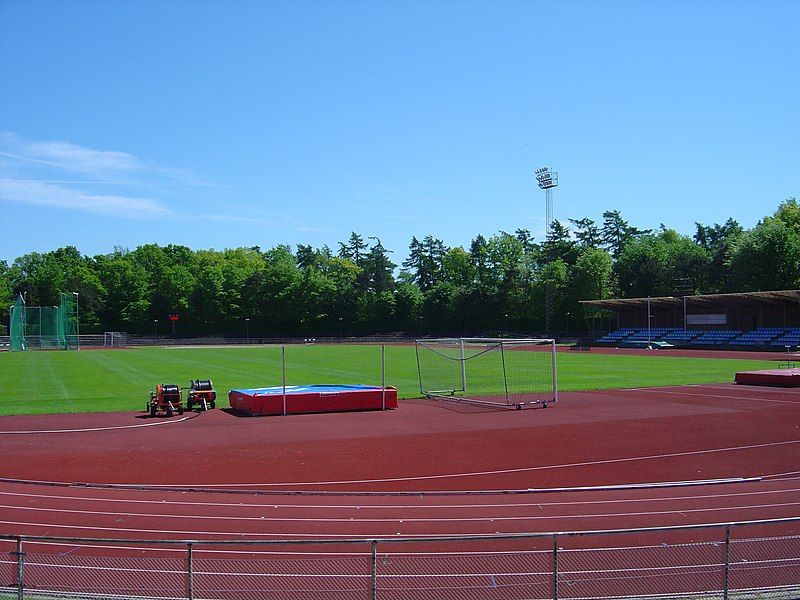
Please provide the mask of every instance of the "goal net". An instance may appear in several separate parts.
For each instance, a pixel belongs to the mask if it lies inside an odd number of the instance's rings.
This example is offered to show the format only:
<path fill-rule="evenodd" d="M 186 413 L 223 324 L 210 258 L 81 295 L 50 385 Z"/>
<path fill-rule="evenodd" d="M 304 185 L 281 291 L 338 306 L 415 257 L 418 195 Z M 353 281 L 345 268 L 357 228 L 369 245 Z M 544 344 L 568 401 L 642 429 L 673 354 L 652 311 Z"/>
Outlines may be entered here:
<path fill-rule="evenodd" d="M 555 343 L 553 339 L 440 338 L 416 340 L 416 352 L 421 393 L 429 397 L 508 408 L 521 408 L 525 405 L 537 404 L 544 406 L 557 400 L 557 377 Z"/>
<path fill-rule="evenodd" d="M 104 332 L 104 347 L 111 348 L 126 348 L 127 342 L 127 334 L 122 332 Z"/>

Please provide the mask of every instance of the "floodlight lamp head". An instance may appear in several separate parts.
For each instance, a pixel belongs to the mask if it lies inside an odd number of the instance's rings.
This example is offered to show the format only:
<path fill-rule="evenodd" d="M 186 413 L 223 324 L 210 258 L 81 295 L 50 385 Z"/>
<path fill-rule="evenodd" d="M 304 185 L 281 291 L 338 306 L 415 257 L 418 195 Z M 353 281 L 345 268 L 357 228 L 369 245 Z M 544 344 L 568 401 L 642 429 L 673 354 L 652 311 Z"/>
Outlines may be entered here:
<path fill-rule="evenodd" d="M 549 167 L 543 167 L 535 170 L 536 178 L 540 189 L 548 189 L 556 187 L 558 184 L 558 173 L 550 170 Z"/>

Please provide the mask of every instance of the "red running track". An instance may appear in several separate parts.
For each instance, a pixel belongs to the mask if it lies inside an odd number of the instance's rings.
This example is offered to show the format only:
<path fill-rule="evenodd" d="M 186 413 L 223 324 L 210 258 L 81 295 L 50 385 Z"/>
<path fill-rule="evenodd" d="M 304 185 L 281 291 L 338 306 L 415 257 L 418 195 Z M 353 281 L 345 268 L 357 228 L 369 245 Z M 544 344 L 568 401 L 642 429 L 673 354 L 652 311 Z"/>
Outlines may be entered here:
<path fill-rule="evenodd" d="M 241 418 L 220 410 L 169 419 L 132 414 L 110 414 L 8 417 L 0 419 L 0 439 L 6 459 L 0 469 L 0 533 L 14 535 L 98 537 L 115 539 L 304 540 L 510 534 L 699 524 L 799 516 L 800 508 L 800 393 L 794 390 L 728 385 L 704 385 L 669 388 L 563 393 L 558 404 L 546 409 L 502 411 L 430 401 L 403 401 L 398 411 L 257 418 Z M 640 535 L 570 538 L 568 549 L 624 547 L 642 568 L 661 559 L 647 558 L 661 543 L 701 544 L 683 561 L 705 565 L 702 552 L 713 552 L 721 532 L 702 530 L 658 535 Z M 470 552 L 473 570 L 476 551 L 490 561 L 507 552 L 538 552 L 524 557 L 537 563 L 547 557 L 547 541 L 495 541 L 393 546 L 400 555 Z M 686 487 L 517 493 L 508 490 L 737 478 L 762 478 L 758 481 Z M 310 547 L 205 550 L 208 560 L 252 559 L 268 552 L 307 561 L 309 552 L 363 553 L 350 547 L 324 548 L 318 544 Z M 40 545 L 41 555 L 101 560 L 153 550 L 61 544 Z M 749 528 L 748 537 L 797 533 L 797 526 Z M 797 557 L 797 548 L 760 549 L 760 557 L 775 551 Z M 424 568 L 414 562 L 404 567 L 413 575 Z M 177 550 L 161 549 L 165 558 Z M 191 485 L 192 491 L 171 488 Z"/>

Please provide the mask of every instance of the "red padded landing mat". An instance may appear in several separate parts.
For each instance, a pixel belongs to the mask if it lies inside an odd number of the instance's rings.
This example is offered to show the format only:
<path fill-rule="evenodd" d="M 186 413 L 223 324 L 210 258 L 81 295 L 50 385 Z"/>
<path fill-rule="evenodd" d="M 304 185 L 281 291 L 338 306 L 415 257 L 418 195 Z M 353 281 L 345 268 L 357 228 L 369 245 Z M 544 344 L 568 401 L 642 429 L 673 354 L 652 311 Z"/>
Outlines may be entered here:
<path fill-rule="evenodd" d="M 789 368 L 783 369 L 737 372 L 735 375 L 735 383 L 745 385 L 777 386 L 782 387 L 796 387 L 800 386 L 800 368 Z"/>

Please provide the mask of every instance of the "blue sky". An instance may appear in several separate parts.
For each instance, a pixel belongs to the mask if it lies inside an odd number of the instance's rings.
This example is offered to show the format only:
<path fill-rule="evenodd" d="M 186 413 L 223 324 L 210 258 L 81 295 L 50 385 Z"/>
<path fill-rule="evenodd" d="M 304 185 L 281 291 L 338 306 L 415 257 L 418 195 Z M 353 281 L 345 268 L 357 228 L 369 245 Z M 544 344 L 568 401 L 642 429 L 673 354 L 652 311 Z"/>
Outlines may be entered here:
<path fill-rule="evenodd" d="M 150 242 L 207 248 L 304 243 L 335 248 L 353 232 L 379 237 L 398 263 L 406 256 L 411 236 L 437 235 L 449 245 L 467 245 L 475 235 L 529 228 L 539 240 L 544 234 L 544 193 L 537 189 L 532 169 L 548 164 L 561 174 L 553 212 L 560 221 L 587 216 L 600 221 L 603 210 L 616 209 L 636 227 L 670 226 L 691 235 L 695 220 L 709 224 L 733 217 L 749 228 L 787 197 L 800 195 L 800 2 L 366 2 L 56 1 L 0 0 L 0 260 L 70 244 L 91 255 Z"/>

